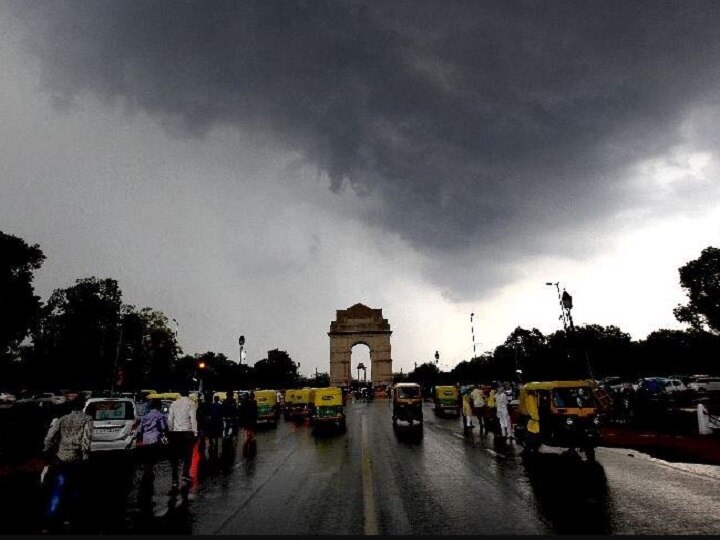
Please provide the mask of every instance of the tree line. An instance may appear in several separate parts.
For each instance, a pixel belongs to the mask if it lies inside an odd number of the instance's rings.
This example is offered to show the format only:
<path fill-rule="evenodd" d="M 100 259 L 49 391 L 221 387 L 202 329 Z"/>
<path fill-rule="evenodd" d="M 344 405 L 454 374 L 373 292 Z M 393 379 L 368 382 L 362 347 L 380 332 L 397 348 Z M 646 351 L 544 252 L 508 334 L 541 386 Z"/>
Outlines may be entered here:
<path fill-rule="evenodd" d="M 140 308 L 124 303 L 118 282 L 110 278 L 87 277 L 78 279 L 69 287 L 56 289 L 45 303 L 35 294 L 33 284 L 34 274 L 46 259 L 39 245 L 30 245 L 22 239 L 0 231 L 0 380 L 1 390 L 36 390 L 69 388 L 99 390 L 134 391 L 141 389 L 169 390 L 184 386 L 199 388 L 201 380 L 205 389 L 222 390 L 263 387 L 288 387 L 329 384 L 329 374 L 321 373 L 311 379 L 301 377 L 296 364 L 286 351 L 273 350 L 252 366 L 231 361 L 224 354 L 211 351 L 190 355 L 183 352 L 170 319 L 161 311 L 148 307 Z"/>
<path fill-rule="evenodd" d="M 91 277 L 77 279 L 73 285 L 55 290 L 45 303 L 34 292 L 33 277 L 46 258 L 40 247 L 0 231 L 0 385 L 7 390 L 73 387 L 87 389 L 169 389 L 184 385 L 198 385 L 218 390 L 263 387 L 285 388 L 329 385 L 327 372 L 310 379 L 299 376 L 298 366 L 286 351 L 274 350 L 251 366 L 230 361 L 225 355 L 211 351 L 192 355 L 184 354 L 168 316 L 152 307 L 138 308 L 123 302 L 121 289 L 115 279 Z M 543 380 L 573 377 L 602 377 L 616 375 L 630 380 L 641 376 L 704 373 L 717 374 L 720 349 L 720 248 L 708 247 L 695 259 L 679 268 L 679 283 L 689 300 L 673 309 L 676 319 L 689 327 L 684 330 L 658 329 L 637 342 L 616 326 L 586 325 L 545 335 L 537 329 L 516 328 L 499 347 L 480 356 L 460 362 L 451 372 L 441 372 L 436 363 L 424 362 L 408 374 L 395 374 L 395 380 L 412 380 L 429 384 L 451 384 L 458 381 Z"/>

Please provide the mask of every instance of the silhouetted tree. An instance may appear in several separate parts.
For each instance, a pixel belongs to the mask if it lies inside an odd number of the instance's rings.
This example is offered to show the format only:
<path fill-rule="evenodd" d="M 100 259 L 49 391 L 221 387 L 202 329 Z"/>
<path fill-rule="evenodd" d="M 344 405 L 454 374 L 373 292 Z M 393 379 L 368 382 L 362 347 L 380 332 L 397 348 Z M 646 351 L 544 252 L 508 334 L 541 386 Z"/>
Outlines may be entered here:
<path fill-rule="evenodd" d="M 76 280 L 76 284 L 65 289 L 56 289 L 42 310 L 41 323 L 32 335 L 35 348 L 32 359 L 38 378 L 54 385 L 80 385 L 88 388 L 109 387 L 113 376 L 113 367 L 120 335 L 121 308 L 122 304 L 120 288 L 115 280 L 91 277 Z"/>
<path fill-rule="evenodd" d="M 720 335 L 720 248 L 708 247 L 702 251 L 699 258 L 689 262 L 679 269 L 680 283 L 689 298 L 688 304 L 684 306 L 678 305 L 674 310 L 674 315 L 679 321 L 690 324 L 693 329 L 709 331 Z"/>
<path fill-rule="evenodd" d="M 34 294 L 33 281 L 33 273 L 40 268 L 46 257 L 37 244 L 30 246 L 23 240 L 14 236 L 0 232 L 0 362 L 10 360 L 38 318 L 41 306 L 40 298 Z"/>
<path fill-rule="evenodd" d="M 286 351 L 282 351 L 276 349 L 268 351 L 268 358 L 257 361 L 254 366 L 256 385 L 267 388 L 291 388 L 295 387 L 299 384 L 298 367 Z"/>

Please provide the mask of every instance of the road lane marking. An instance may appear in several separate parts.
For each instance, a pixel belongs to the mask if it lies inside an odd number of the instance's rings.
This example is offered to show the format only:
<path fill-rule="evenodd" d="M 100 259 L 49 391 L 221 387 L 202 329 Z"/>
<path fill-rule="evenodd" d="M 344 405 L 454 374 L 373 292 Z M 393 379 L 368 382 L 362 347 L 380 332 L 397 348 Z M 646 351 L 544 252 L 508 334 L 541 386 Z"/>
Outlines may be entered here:
<path fill-rule="evenodd" d="M 363 416 L 361 422 L 361 450 L 362 472 L 363 505 L 364 511 L 364 535 L 378 535 L 377 519 L 374 502 L 374 493 L 372 479 L 372 464 L 370 458 L 367 441 L 368 434 L 366 416 Z"/>

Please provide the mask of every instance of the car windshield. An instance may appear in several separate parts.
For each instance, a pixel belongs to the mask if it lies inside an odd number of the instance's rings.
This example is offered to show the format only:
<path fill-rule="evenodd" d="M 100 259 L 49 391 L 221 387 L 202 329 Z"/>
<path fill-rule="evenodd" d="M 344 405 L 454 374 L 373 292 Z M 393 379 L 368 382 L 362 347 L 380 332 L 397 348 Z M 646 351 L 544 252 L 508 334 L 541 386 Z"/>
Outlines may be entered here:
<path fill-rule="evenodd" d="M 579 387 L 577 388 L 556 388 L 553 392 L 553 401 L 555 406 L 561 408 L 594 407 L 593 401 L 588 388 Z"/>
<path fill-rule="evenodd" d="M 420 397 L 420 389 L 417 387 L 398 387 L 398 398 L 416 398 Z"/>
<path fill-rule="evenodd" d="M 128 401 L 99 401 L 87 403 L 86 413 L 91 416 L 94 420 L 134 420 L 134 413 L 132 403 Z"/>

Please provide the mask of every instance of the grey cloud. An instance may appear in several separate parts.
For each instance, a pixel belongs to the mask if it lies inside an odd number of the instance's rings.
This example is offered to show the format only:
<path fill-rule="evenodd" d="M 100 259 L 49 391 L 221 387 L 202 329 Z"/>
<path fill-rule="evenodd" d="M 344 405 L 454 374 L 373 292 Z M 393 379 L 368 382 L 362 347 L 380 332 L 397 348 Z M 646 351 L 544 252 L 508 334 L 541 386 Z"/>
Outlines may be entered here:
<path fill-rule="evenodd" d="M 244 2 L 56 1 L 7 4 L 27 28 L 27 46 L 42 62 L 45 87 L 60 101 L 70 102 L 87 92 L 129 108 L 150 111 L 177 132 L 196 137 L 219 125 L 239 127 L 245 133 L 268 133 L 278 147 L 296 151 L 330 177 L 332 189 L 376 194 L 384 203 L 369 210 L 368 221 L 400 235 L 429 256 L 458 254 L 478 247 L 484 254 L 499 246 L 504 254 L 494 260 L 504 268 L 516 257 L 559 248 L 552 240 L 566 228 L 594 227 L 621 208 L 641 203 L 642 196 L 628 197 L 621 184 L 626 168 L 644 156 L 657 154 L 681 140 L 678 125 L 693 107 L 717 100 L 720 33 L 720 3 L 699 1 L 653 2 L 402 2 L 248 1 Z M 581 255 L 584 242 L 578 241 L 561 249 Z M 493 283 L 503 276 L 501 267 L 487 273 Z M 428 274 L 441 281 L 441 272 L 430 264 Z"/>

